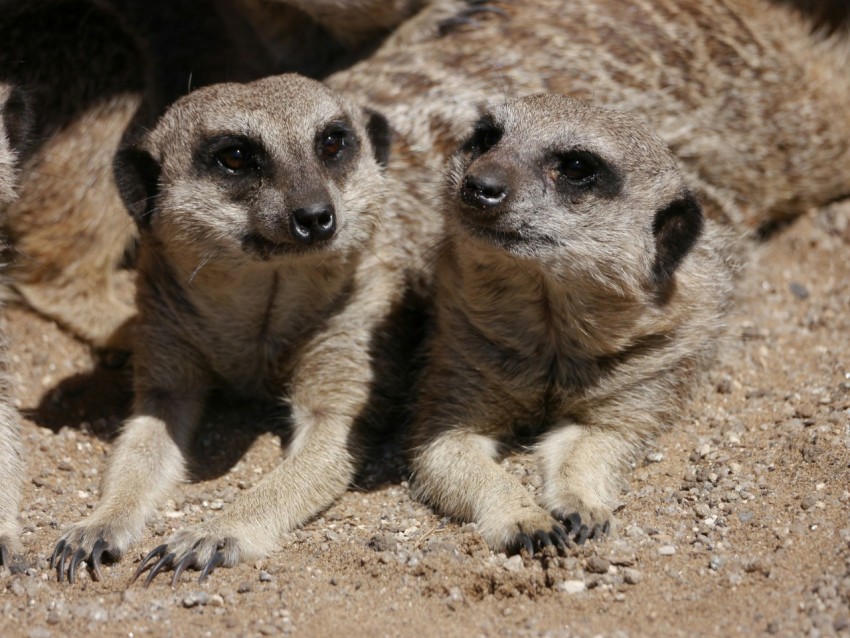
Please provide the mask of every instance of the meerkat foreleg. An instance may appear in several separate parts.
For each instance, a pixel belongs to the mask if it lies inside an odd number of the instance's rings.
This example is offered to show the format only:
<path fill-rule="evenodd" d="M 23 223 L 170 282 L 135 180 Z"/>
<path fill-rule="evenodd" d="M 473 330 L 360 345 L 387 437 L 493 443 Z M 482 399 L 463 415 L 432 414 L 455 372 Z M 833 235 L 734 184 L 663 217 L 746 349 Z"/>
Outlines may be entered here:
<path fill-rule="evenodd" d="M 413 464 L 415 489 L 420 497 L 433 504 L 441 511 L 457 519 L 474 521 L 478 526 L 478 531 L 493 550 L 513 552 L 525 548 L 530 555 L 548 545 L 564 547 L 571 543 L 569 531 L 535 502 L 534 496 L 514 477 L 510 475 L 495 462 L 499 443 L 491 437 L 454 427 L 438 434 L 414 452 Z"/>
<path fill-rule="evenodd" d="M 130 545 L 138 539 L 147 518 L 160 500 L 185 478 L 185 461 L 192 434 L 200 419 L 205 397 L 202 392 L 185 392 L 162 391 L 145 393 L 137 402 L 136 415 L 130 419 L 116 444 L 102 482 L 103 493 L 99 504 L 88 519 L 73 526 L 63 534 L 53 553 L 50 566 L 57 568 L 59 580 L 64 580 L 66 568 L 70 582 L 74 583 L 76 570 L 81 561 L 88 560 L 97 580 L 101 579 L 100 566 L 102 554 L 106 553 L 116 559 L 121 557 Z"/>
<path fill-rule="evenodd" d="M 358 293 L 302 353 L 291 377 L 289 402 L 294 433 L 285 457 L 273 471 L 213 520 L 176 533 L 169 541 L 151 551 L 138 568 L 137 577 L 152 564 L 145 581 L 148 585 L 160 570 L 174 569 L 172 581 L 175 585 L 186 568 L 200 568 L 202 581 L 218 566 L 231 566 L 245 560 L 265 555 L 275 547 L 281 534 L 301 524 L 328 506 L 343 493 L 353 478 L 358 465 L 358 423 L 370 406 L 375 362 L 368 348 L 373 336 L 392 306 L 381 275 L 373 273 L 368 284 L 358 285 Z M 397 285 L 388 290 L 400 290 Z"/>
<path fill-rule="evenodd" d="M 0 564 L 15 571 L 23 550 L 20 538 L 20 528 L 18 517 L 21 495 L 23 468 L 23 462 L 21 454 L 18 417 L 13 409 L 4 401 L 0 401 Z"/>
<path fill-rule="evenodd" d="M 614 522 L 613 512 L 623 480 L 622 473 L 640 442 L 630 428 L 605 425 L 568 423 L 554 429 L 546 434 L 537 447 L 542 467 L 544 485 L 542 499 L 544 504 L 558 520 L 576 520 L 576 513 L 581 522 L 589 527 L 591 535 L 595 536 L 608 531 Z"/>

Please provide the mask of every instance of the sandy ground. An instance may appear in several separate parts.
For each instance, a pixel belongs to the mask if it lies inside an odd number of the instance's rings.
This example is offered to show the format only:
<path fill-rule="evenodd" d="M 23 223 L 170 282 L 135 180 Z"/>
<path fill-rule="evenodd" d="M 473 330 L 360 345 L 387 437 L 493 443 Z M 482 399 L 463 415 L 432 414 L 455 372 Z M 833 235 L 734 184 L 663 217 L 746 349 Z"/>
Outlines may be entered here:
<path fill-rule="evenodd" d="M 317 636 L 533 636 L 850 635 L 850 204 L 814 212 L 764 244 L 748 246 L 752 261 L 740 280 L 740 300 L 718 363 L 698 389 L 693 403 L 633 471 L 630 491 L 623 495 L 618 537 L 589 544 L 565 556 L 526 560 L 491 554 L 471 527 L 443 519 L 411 498 L 399 453 L 388 447 L 367 469 L 360 483 L 324 514 L 281 540 L 279 550 L 260 562 L 216 571 L 204 585 L 197 584 L 197 572 L 185 573 L 176 590 L 162 577 L 146 588 L 128 583 L 142 555 L 178 528 L 211 517 L 276 464 L 287 434 L 256 406 L 217 403 L 197 444 L 196 481 L 181 488 L 148 525 L 143 541 L 95 583 L 85 572 L 75 586 L 58 583 L 47 562 L 62 527 L 92 511 L 111 442 L 129 403 L 127 371 L 96 368 L 88 351 L 53 325 L 21 310 L 9 310 L 15 399 L 26 417 L 23 430 L 28 462 L 22 519 L 31 568 L 25 574 L 0 573 L 0 636 L 280 635 Z M 503 462 L 534 491 L 541 478 L 520 453 Z"/>

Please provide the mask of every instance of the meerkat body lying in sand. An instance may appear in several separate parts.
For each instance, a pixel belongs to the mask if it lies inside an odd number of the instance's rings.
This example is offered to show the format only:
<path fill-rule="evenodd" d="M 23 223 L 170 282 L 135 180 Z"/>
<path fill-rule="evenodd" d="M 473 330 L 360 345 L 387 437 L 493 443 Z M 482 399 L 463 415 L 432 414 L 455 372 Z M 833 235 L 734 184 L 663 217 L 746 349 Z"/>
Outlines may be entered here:
<path fill-rule="evenodd" d="M 0 566 L 17 568 L 18 558 L 22 553 L 18 515 L 23 479 L 23 462 L 19 430 L 18 414 L 9 403 L 6 376 L 6 349 L 5 336 L 0 331 Z M 26 108 L 20 95 L 14 87 L 0 82 L 0 206 L 14 200 L 16 195 L 17 165 L 21 150 L 27 135 Z"/>
<path fill-rule="evenodd" d="M 584 538 L 608 529 L 624 470 L 634 454 L 663 424 L 674 421 L 683 396 L 696 382 L 704 360 L 715 345 L 731 288 L 729 273 L 712 232 L 703 232 L 703 214 L 667 147 L 630 116 L 587 106 L 564 96 L 539 95 L 507 103 L 482 116 L 462 150 L 452 160 L 444 207 L 447 238 L 436 264 L 436 331 L 430 343 L 414 427 L 412 461 L 415 491 L 444 513 L 477 523 L 479 531 L 494 550 L 534 549 L 568 542 L 568 533 Z M 519 435 L 535 436 L 544 481 L 542 503 L 494 461 L 501 447 Z"/>
<path fill-rule="evenodd" d="M 185 567 L 203 568 L 203 577 L 215 567 L 261 556 L 276 546 L 278 535 L 304 522 L 344 492 L 358 464 L 358 433 L 368 424 L 381 373 L 393 374 L 388 366 L 378 368 L 378 330 L 402 290 L 399 267 L 382 244 L 393 245 L 396 227 L 378 232 L 384 190 L 379 161 L 384 162 L 389 140 L 382 116 L 366 112 L 319 83 L 296 76 L 281 76 L 243 85 L 218 85 L 197 91 L 177 102 L 138 147 L 121 155 L 116 171 L 126 200 L 140 227 L 139 349 L 135 357 L 135 409 L 114 449 L 104 478 L 101 501 L 90 517 L 64 533 L 54 555 L 62 579 L 67 565 L 70 581 L 81 559 L 89 560 L 98 578 L 102 552 L 118 558 L 139 535 L 155 504 L 185 477 L 186 450 L 212 388 L 227 387 L 244 395 L 288 402 L 294 434 L 285 458 L 271 474 L 214 520 L 180 532 L 150 556 L 163 558 L 151 569 L 149 581 L 161 568 L 175 568 L 174 581 Z"/>

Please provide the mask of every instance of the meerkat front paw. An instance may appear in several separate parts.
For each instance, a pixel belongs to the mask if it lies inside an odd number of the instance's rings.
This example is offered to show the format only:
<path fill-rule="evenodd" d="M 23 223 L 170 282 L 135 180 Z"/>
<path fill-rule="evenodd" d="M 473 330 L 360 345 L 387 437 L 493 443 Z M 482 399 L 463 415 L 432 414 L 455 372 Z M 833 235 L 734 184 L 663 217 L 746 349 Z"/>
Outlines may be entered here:
<path fill-rule="evenodd" d="M 150 570 L 144 582 L 145 587 L 149 586 L 159 572 L 173 570 L 171 582 L 172 587 L 176 586 L 183 571 L 188 568 L 202 571 L 197 582 L 202 583 L 218 566 L 231 567 L 241 562 L 245 552 L 240 540 L 234 536 L 224 534 L 209 526 L 203 525 L 178 532 L 165 543 L 151 550 L 142 560 L 131 581 L 135 582 L 146 569 Z"/>
<path fill-rule="evenodd" d="M 107 556 L 112 561 L 118 561 L 134 539 L 134 534 L 120 525 L 91 523 L 75 525 L 63 534 L 55 548 L 50 561 L 50 568 L 57 570 L 58 581 L 63 582 L 67 573 L 69 583 L 74 584 L 78 567 L 84 561 L 89 565 L 95 580 L 100 581 L 102 577 L 101 569 L 103 556 Z"/>
<path fill-rule="evenodd" d="M 585 541 L 580 537 L 583 532 L 581 524 L 574 526 L 574 520 L 569 518 L 562 520 L 539 508 L 519 519 L 503 524 L 500 531 L 483 529 L 482 534 L 494 551 L 503 551 L 508 554 L 515 554 L 524 550 L 530 557 L 542 552 L 549 546 L 559 553 L 564 553 L 572 547 Z"/>
<path fill-rule="evenodd" d="M 562 523 L 567 530 L 573 535 L 576 543 L 580 545 L 589 539 L 593 540 L 600 539 L 612 532 L 615 526 L 615 520 L 612 513 L 607 508 L 589 506 L 578 499 L 570 499 L 561 507 L 554 508 L 551 513 L 554 518 Z"/>

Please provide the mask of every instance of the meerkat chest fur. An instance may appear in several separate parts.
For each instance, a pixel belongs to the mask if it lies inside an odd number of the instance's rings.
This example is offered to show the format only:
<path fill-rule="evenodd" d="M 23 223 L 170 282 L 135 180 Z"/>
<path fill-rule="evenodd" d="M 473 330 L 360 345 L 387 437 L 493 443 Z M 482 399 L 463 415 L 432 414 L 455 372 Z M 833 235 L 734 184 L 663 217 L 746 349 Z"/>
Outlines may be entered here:
<path fill-rule="evenodd" d="M 230 280 L 223 286 L 221 280 L 196 292 L 189 292 L 206 328 L 198 347 L 203 350 L 215 371 L 232 388 L 250 394 L 263 392 L 266 386 L 278 391 L 281 378 L 286 378 L 296 361 L 299 348 L 324 325 L 325 320 L 343 300 L 350 279 L 337 263 L 326 263 L 310 269 L 298 268 L 290 264 L 275 268 L 248 268 L 230 275 Z"/>
<path fill-rule="evenodd" d="M 441 309 L 445 314 L 444 321 L 458 324 L 442 334 L 450 334 L 475 368 L 497 383 L 518 402 L 525 405 L 531 422 L 569 410 L 572 403 L 580 399 L 599 374 L 607 357 L 626 348 L 646 327 L 644 303 L 632 296 L 619 297 L 566 286 L 531 262 L 525 264 L 497 253 L 449 250 L 439 268 Z M 445 276 L 447 270 L 454 271 L 453 276 Z"/>

